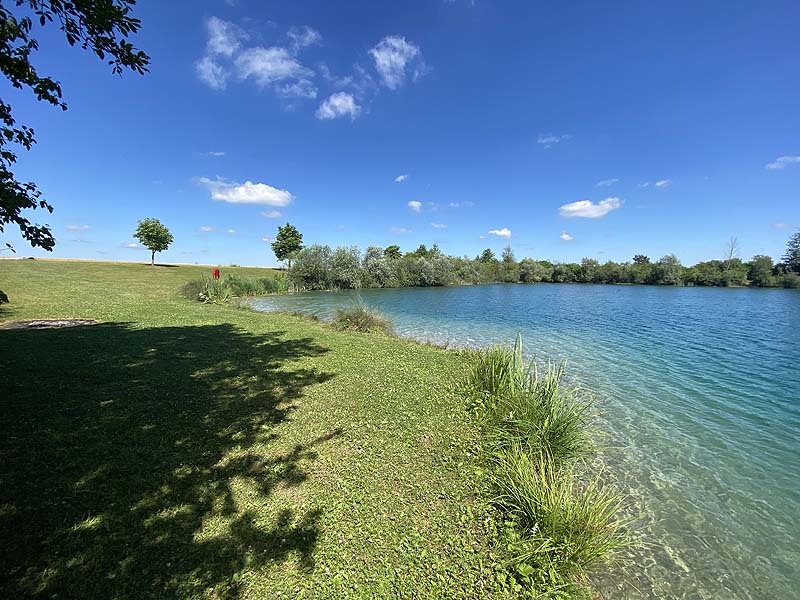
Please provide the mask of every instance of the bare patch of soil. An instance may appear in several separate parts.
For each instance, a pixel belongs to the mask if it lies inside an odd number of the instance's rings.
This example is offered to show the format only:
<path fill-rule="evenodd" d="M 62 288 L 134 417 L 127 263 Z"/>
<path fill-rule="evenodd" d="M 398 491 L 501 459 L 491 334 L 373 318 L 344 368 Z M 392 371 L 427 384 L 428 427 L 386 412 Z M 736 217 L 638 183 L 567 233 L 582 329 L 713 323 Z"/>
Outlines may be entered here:
<path fill-rule="evenodd" d="M 57 319 L 55 320 L 36 320 L 12 322 L 0 325 L 0 329 L 45 329 L 71 327 L 94 325 L 99 323 L 99 321 L 88 319 Z"/>

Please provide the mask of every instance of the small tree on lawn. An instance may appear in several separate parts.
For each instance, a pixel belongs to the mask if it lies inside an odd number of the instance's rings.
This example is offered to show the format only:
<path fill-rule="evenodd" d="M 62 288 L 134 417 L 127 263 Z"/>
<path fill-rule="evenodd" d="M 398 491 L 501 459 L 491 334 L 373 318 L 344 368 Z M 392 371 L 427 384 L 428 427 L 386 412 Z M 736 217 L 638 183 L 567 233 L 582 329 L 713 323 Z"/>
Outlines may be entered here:
<path fill-rule="evenodd" d="M 285 226 L 279 226 L 277 235 L 275 240 L 271 246 L 276 258 L 280 261 L 288 260 L 288 268 L 291 269 L 291 259 L 303 248 L 302 239 L 302 235 L 294 226 L 287 222 Z"/>
<path fill-rule="evenodd" d="M 162 224 L 158 219 L 152 218 L 148 218 L 139 221 L 137 228 L 133 235 L 137 239 L 146 247 L 151 251 L 151 266 L 154 266 L 154 257 L 155 253 L 165 251 L 174 240 L 173 236 L 167 227 Z"/>

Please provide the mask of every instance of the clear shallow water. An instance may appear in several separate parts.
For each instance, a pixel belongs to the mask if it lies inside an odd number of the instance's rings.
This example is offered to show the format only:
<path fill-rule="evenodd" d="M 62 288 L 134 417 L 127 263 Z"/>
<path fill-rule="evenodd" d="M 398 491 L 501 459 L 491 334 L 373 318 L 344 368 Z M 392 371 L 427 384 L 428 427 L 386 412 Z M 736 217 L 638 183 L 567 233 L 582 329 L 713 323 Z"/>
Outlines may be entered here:
<path fill-rule="evenodd" d="M 542 284 L 384 290 L 362 290 L 358 295 L 370 305 L 392 318 L 400 335 L 463 346 L 511 344 L 517 332 L 523 333 L 527 350 L 538 357 L 569 360 L 569 374 L 597 394 L 602 428 L 606 435 L 604 456 L 614 477 L 626 488 L 641 519 L 637 527 L 648 547 L 632 555 L 633 566 L 598 583 L 605 598 L 676 598 L 781 599 L 800 598 L 800 292 L 789 290 L 639 287 Z M 302 311 L 330 319 L 336 307 L 352 305 L 356 294 L 318 292 L 254 300 L 256 309 Z"/>

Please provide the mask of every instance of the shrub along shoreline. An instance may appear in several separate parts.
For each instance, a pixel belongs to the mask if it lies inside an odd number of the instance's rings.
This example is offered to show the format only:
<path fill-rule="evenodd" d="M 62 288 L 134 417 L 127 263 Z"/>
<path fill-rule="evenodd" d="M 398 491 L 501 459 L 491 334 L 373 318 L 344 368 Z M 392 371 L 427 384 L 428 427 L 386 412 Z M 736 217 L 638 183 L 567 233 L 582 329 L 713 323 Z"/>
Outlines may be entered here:
<path fill-rule="evenodd" d="M 233 299 L 278 293 L 323 290 L 335 291 L 348 289 L 418 287 L 504 283 L 578 283 L 644 285 L 731 287 L 778 287 L 800 289 L 800 274 L 796 260 L 787 252 L 786 262 L 775 264 L 770 256 L 756 255 L 747 263 L 734 256 L 737 242 L 733 239 L 727 259 L 701 262 L 691 267 L 685 267 L 673 253 L 653 262 L 643 254 L 634 256 L 632 262 L 601 262 L 587 257 L 579 263 L 562 263 L 525 258 L 518 262 L 509 246 L 505 247 L 499 261 L 489 247 L 475 258 L 447 256 L 434 244 L 429 250 L 423 243 L 414 251 L 403 254 L 396 245 L 385 248 L 370 245 L 363 255 L 357 246 L 339 246 L 332 250 L 330 246 L 317 244 L 292 252 L 288 270 L 276 276 L 249 278 L 228 274 L 217 280 L 204 276 L 199 280 L 188 282 L 183 289 L 184 296 L 207 303 L 226 303 Z"/>
<path fill-rule="evenodd" d="M 181 289 L 182 295 L 188 299 L 206 303 L 223 304 L 237 298 L 262 296 L 289 291 L 285 276 L 273 276 L 247 277 L 235 273 L 223 275 L 220 279 L 214 279 L 204 274 L 200 279 L 192 280 L 183 285 Z"/>
<path fill-rule="evenodd" d="M 675 255 L 667 255 L 653 262 L 645 255 L 636 255 L 631 262 L 601 262 L 587 257 L 579 263 L 561 263 L 527 258 L 517 261 L 510 247 L 505 247 L 499 260 L 489 248 L 475 258 L 447 256 L 435 244 L 430 249 L 423 245 L 412 252 L 401 253 L 397 245 L 384 248 L 371 246 L 362 254 L 357 246 L 331 248 L 326 245 L 313 245 L 301 250 L 294 256 L 288 274 L 289 282 L 295 290 L 329 290 L 388 287 L 420 287 L 468 284 L 511 283 L 577 283 L 735 287 L 775 287 L 800 288 L 800 273 L 796 273 L 786 264 L 774 264 L 772 258 L 762 255 L 754 256 L 749 263 L 737 258 L 702 262 L 690 267 L 684 266 Z"/>

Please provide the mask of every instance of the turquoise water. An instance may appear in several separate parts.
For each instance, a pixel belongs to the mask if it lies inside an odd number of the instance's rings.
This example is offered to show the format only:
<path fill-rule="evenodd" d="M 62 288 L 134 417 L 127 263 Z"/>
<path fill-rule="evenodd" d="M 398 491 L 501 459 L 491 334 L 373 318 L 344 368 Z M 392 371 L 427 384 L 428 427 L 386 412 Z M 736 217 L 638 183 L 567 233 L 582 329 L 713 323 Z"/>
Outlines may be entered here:
<path fill-rule="evenodd" d="M 523 333 L 527 350 L 540 358 L 568 359 L 570 375 L 597 395 L 609 474 L 629 492 L 631 509 L 641 515 L 635 527 L 647 547 L 632 554 L 625 570 L 597 581 L 604 598 L 674 598 L 783 599 L 800 597 L 800 292 L 788 290 L 641 287 L 540 284 L 360 291 L 360 298 L 392 318 L 400 335 L 467 347 L 511 342 L 518 331 Z M 354 294 L 321 292 L 258 299 L 254 303 L 259 310 L 296 310 L 330 318 L 336 307 L 353 304 Z"/>

